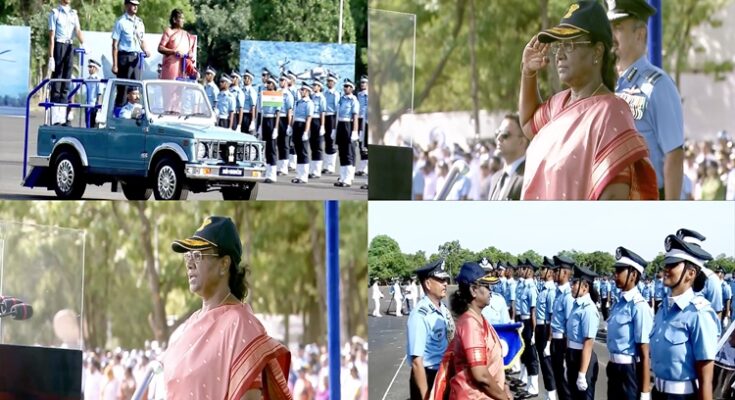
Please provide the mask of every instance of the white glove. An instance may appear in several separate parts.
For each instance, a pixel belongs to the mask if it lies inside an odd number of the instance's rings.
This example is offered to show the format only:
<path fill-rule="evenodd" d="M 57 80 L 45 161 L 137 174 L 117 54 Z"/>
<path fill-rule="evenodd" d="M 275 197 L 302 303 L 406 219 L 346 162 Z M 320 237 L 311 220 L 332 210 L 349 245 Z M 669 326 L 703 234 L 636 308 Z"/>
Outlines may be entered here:
<path fill-rule="evenodd" d="M 550 340 L 546 345 L 543 351 L 543 356 L 546 357 L 550 356 Z"/>
<path fill-rule="evenodd" d="M 288 126 L 286 131 L 286 135 L 290 137 L 291 135 L 292 137 L 293 131 L 293 130 L 291 126 Z"/>
<path fill-rule="evenodd" d="M 325 128 L 323 125 L 320 127 L 319 136 L 324 136 L 325 134 Z"/>
<path fill-rule="evenodd" d="M 357 131 L 352 131 L 351 140 L 351 141 L 355 142 L 359 140 L 359 136 Z"/>
<path fill-rule="evenodd" d="M 278 138 L 278 130 L 279 129 L 275 128 L 273 130 L 272 136 L 272 140 L 274 140 Z"/>
<path fill-rule="evenodd" d="M 308 142 L 309 140 L 309 132 L 307 131 L 305 131 L 302 136 L 301 138 L 302 142 Z"/>
<path fill-rule="evenodd" d="M 335 141 L 336 139 L 336 129 L 333 129 L 331 132 L 330 136 L 332 141 Z"/>
<path fill-rule="evenodd" d="M 253 125 L 252 121 L 248 128 L 248 132 L 253 132 L 255 131 L 254 127 L 254 123 Z"/>
<path fill-rule="evenodd" d="M 530 340 L 531 345 L 534 345 L 535 343 L 535 333 L 533 333 L 531 337 L 531 342 Z"/>
<path fill-rule="evenodd" d="M 586 391 L 588 387 L 588 385 L 586 379 L 585 374 L 584 374 L 580 372 L 578 374 L 578 379 L 577 377 L 576 383 L 578 390 L 582 391 Z"/>
<path fill-rule="evenodd" d="M 50 57 L 49 60 L 48 67 L 48 71 L 49 75 L 54 72 L 55 72 L 55 61 L 54 57 Z"/>
<path fill-rule="evenodd" d="M 651 398 L 651 393 L 649 392 L 645 393 L 641 393 L 640 396 L 640 400 L 650 400 Z"/>

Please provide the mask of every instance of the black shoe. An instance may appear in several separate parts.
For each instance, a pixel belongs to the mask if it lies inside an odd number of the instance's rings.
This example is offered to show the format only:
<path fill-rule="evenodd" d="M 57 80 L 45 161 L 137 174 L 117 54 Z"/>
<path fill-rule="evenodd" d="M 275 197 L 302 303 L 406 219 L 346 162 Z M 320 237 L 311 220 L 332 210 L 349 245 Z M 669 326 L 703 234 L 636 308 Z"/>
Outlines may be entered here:
<path fill-rule="evenodd" d="M 298 178 L 295 178 L 291 180 L 291 183 L 296 184 L 304 184 L 308 183 Z"/>
<path fill-rule="evenodd" d="M 264 181 L 264 183 L 267 183 L 270 184 L 275 182 L 269 178 L 266 178 Z"/>
<path fill-rule="evenodd" d="M 340 181 L 341 182 L 338 182 L 334 183 L 334 186 L 339 187 L 351 187 L 351 185 Z"/>
<path fill-rule="evenodd" d="M 277 176 L 282 176 L 286 175 L 286 174 L 280 171 L 278 171 L 277 174 Z"/>
<path fill-rule="evenodd" d="M 539 395 L 537 394 L 531 394 L 527 392 L 523 392 L 516 395 L 515 398 L 519 400 L 523 400 L 537 397 Z"/>
<path fill-rule="evenodd" d="M 308 175 L 308 178 L 311 179 L 318 179 L 321 177 L 316 175 L 312 173 Z"/>
<path fill-rule="evenodd" d="M 323 175 L 330 175 L 334 174 L 334 173 L 326 169 L 323 169 L 322 172 Z"/>
<path fill-rule="evenodd" d="M 367 175 L 362 171 L 357 171 L 356 173 L 355 171 L 355 176 L 362 176 Z"/>
<path fill-rule="evenodd" d="M 363 190 L 368 190 L 368 185 L 364 185 L 359 188 Z"/>

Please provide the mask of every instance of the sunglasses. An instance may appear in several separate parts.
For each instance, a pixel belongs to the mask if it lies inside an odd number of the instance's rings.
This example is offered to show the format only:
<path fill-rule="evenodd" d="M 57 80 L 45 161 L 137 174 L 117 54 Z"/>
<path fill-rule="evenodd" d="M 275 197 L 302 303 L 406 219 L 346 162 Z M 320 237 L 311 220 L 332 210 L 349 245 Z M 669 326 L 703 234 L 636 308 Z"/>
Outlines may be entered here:
<path fill-rule="evenodd" d="M 213 257 L 219 257 L 219 255 L 217 254 L 201 253 L 201 251 L 196 250 L 184 253 L 184 260 L 187 265 L 193 262 L 196 266 L 200 265 L 204 257 L 208 256 Z"/>

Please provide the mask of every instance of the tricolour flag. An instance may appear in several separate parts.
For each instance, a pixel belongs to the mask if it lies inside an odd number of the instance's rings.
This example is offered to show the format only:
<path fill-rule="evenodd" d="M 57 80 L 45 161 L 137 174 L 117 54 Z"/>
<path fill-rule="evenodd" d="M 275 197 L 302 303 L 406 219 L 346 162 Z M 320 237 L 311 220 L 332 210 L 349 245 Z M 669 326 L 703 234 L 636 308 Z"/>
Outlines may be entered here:
<path fill-rule="evenodd" d="M 262 91 L 262 103 L 263 107 L 268 107 L 281 108 L 283 103 L 283 93 L 280 91 Z"/>

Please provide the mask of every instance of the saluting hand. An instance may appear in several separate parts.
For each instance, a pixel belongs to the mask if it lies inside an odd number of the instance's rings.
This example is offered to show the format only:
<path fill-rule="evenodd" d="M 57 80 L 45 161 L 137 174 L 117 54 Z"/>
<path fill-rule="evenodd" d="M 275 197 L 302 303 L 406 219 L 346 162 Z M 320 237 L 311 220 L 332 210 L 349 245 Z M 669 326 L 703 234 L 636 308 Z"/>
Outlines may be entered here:
<path fill-rule="evenodd" d="M 549 48 L 549 44 L 544 44 L 538 41 L 538 37 L 534 36 L 529 43 L 525 46 L 522 57 L 522 73 L 525 75 L 534 75 L 537 71 L 546 67 L 549 63 L 549 59 L 547 56 Z"/>

